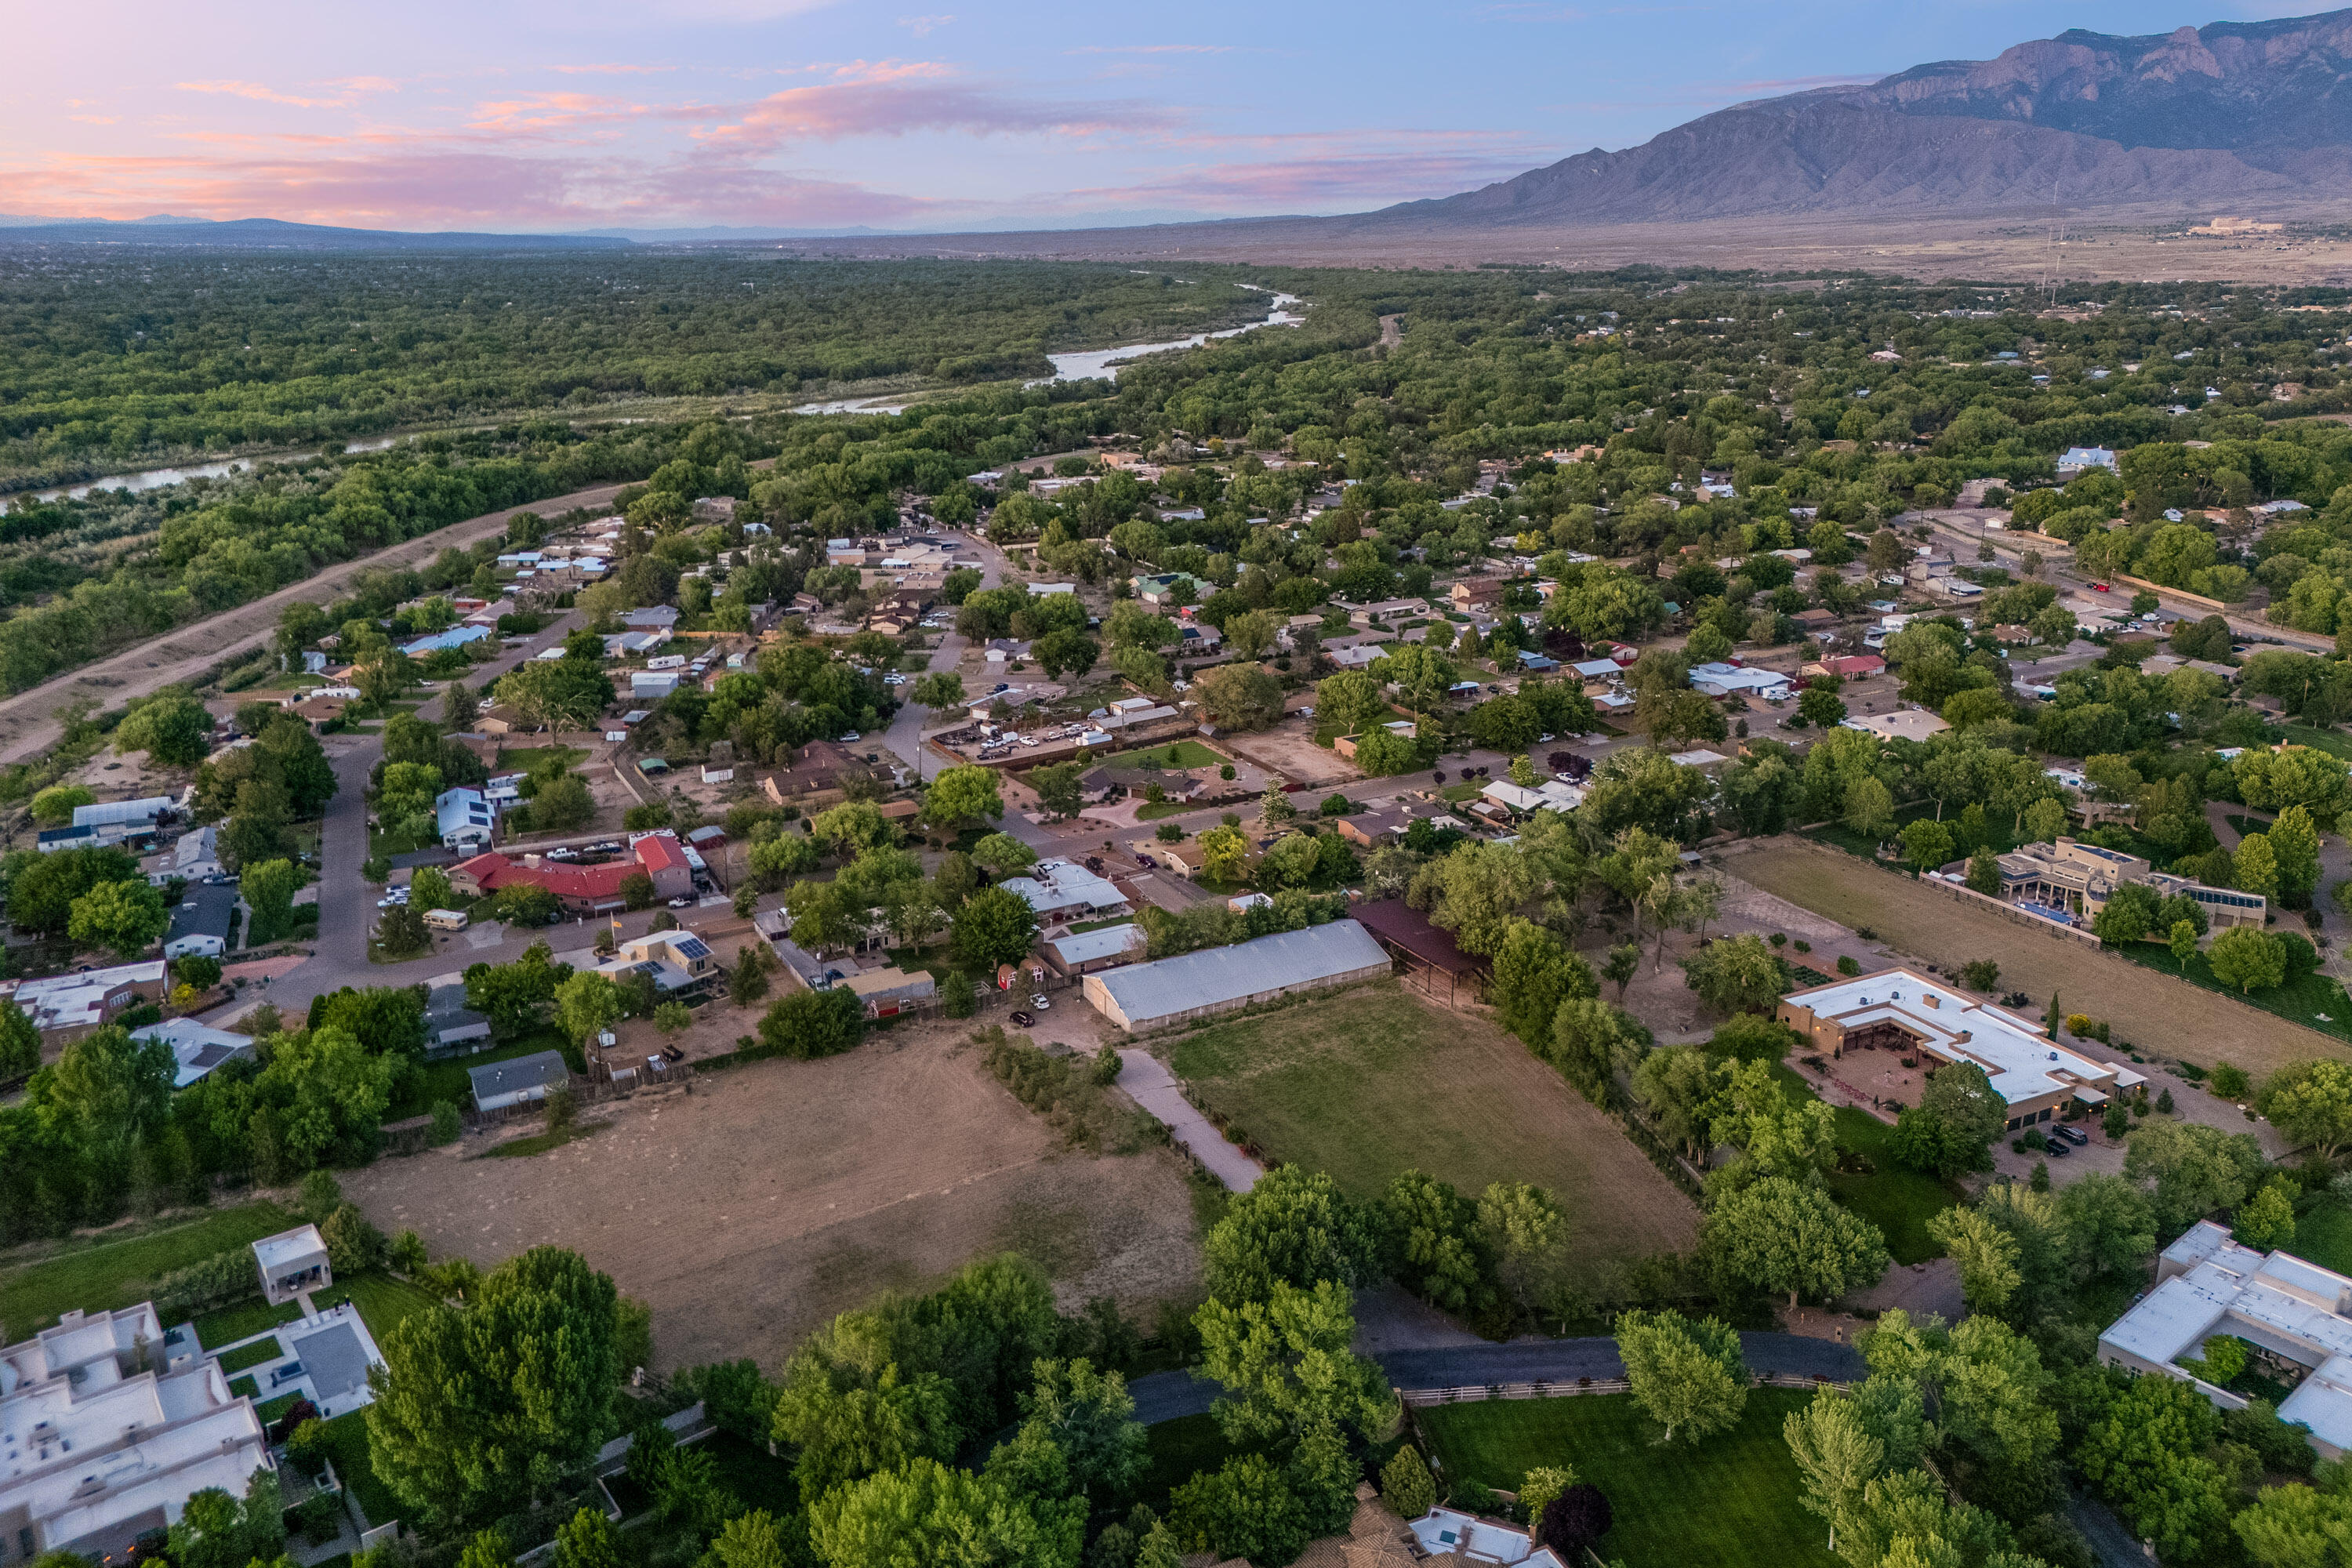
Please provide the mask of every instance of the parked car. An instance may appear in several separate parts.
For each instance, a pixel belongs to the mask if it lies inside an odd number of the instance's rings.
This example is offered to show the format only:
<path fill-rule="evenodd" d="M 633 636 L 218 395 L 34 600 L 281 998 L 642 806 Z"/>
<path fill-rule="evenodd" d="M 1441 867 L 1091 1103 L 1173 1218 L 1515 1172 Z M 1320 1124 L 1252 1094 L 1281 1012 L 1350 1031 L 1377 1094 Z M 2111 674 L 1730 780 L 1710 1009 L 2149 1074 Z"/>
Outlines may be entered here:
<path fill-rule="evenodd" d="M 1035 1022 L 1034 1017 L 1027 1012 L 1016 1010 L 1011 1014 L 1011 1020 L 1016 1026 L 1025 1029 L 1032 1027 Z"/>
<path fill-rule="evenodd" d="M 2077 1146 L 2088 1145 L 2089 1141 L 2088 1134 L 2077 1125 L 2061 1124 L 2053 1129 L 2057 1137 Z"/>
<path fill-rule="evenodd" d="M 681 896 L 667 900 L 667 907 L 674 909 L 683 909 L 692 907 L 694 901 L 691 898 Z"/>
<path fill-rule="evenodd" d="M 1047 996 L 1042 994 L 1033 994 L 1031 1000 L 1032 1005 L 1036 1010 L 1041 1012 L 1050 1010 L 1051 1004 Z"/>
<path fill-rule="evenodd" d="M 2053 1139 L 2048 1142 L 2045 1152 L 2048 1158 L 2059 1159 L 2067 1157 L 2071 1152 L 2068 1144 L 2062 1140 Z"/>
<path fill-rule="evenodd" d="M 2102 593 L 2111 592 L 2108 583 L 2094 581 L 2089 585 L 2092 591 Z"/>

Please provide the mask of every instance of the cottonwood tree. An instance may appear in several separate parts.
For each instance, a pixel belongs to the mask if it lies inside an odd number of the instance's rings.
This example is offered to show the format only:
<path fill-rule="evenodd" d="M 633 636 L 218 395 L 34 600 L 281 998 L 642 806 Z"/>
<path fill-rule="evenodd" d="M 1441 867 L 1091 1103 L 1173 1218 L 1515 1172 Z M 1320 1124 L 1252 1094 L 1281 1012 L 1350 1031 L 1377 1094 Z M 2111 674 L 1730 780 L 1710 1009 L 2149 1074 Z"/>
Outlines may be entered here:
<path fill-rule="evenodd" d="M 370 1377 L 375 1396 L 367 1412 L 371 1455 L 378 1477 L 405 1506 L 430 1521 L 455 1522 L 545 1490 L 590 1462 L 608 1431 L 620 1371 L 614 1350 L 618 1297 L 611 1280 L 570 1251 L 543 1246 L 509 1259 L 483 1278 L 462 1312 L 438 1305 L 410 1314 L 393 1327 L 383 1342 L 385 1363 Z"/>
<path fill-rule="evenodd" d="M 1349 1287 L 1326 1279 L 1307 1289 L 1278 1282 L 1265 1298 L 1232 1305 L 1213 1298 L 1195 1313 L 1194 1325 L 1202 1340 L 1201 1373 L 1223 1385 L 1228 1393 L 1212 1406 L 1221 1430 L 1234 1444 L 1299 1438 L 1320 1425 L 1355 1431 L 1367 1439 L 1394 1421 L 1398 1405 L 1377 1364 L 1351 1352 L 1354 1327 Z"/>
<path fill-rule="evenodd" d="M 1665 1440 L 1696 1442 L 1736 1426 L 1744 1411 L 1748 1379 L 1736 1332 L 1712 1317 L 1695 1322 L 1674 1311 L 1627 1310 L 1618 1317 L 1615 1337 L 1635 1402 L 1665 1429 Z"/>
<path fill-rule="evenodd" d="M 1229 1304 L 1268 1299 L 1278 1285 L 1306 1288 L 1328 1279 L 1352 1287 L 1373 1279 L 1381 1239 L 1377 1215 L 1348 1200 L 1328 1174 L 1286 1163 L 1266 1173 L 1247 1192 L 1234 1197 L 1204 1242 L 1206 1277 L 1212 1296 Z"/>
<path fill-rule="evenodd" d="M 2352 1065 L 2326 1058 L 2315 1058 L 2283 1066 L 2264 1081 L 2255 1109 L 2284 1133 L 2292 1146 L 2308 1147 L 2317 1159 L 2330 1163 L 2347 1145 L 2352 1145 Z"/>
<path fill-rule="evenodd" d="M 1721 1273 L 1736 1282 L 1786 1294 L 1792 1310 L 1803 1297 L 1824 1301 L 1874 1283 L 1889 1263 L 1883 1236 L 1875 1226 L 1837 1205 L 1824 1190 L 1786 1177 L 1768 1177 L 1724 1196 L 1706 1216 L 1702 1247 Z"/>

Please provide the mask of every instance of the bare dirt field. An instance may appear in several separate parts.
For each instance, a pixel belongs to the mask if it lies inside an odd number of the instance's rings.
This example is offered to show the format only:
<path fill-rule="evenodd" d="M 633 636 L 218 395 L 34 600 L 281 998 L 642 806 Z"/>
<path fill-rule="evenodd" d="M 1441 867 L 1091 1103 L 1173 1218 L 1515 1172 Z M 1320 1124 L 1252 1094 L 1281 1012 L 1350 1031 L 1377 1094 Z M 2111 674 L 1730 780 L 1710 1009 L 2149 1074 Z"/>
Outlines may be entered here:
<path fill-rule="evenodd" d="M 111 706 L 172 684 L 194 682 L 220 659 L 257 649 L 274 631 L 284 606 L 298 598 L 323 604 L 341 593 L 353 574 L 365 568 L 419 566 L 449 546 L 462 546 L 504 531 L 514 511 L 533 510 L 548 516 L 609 500 L 620 486 L 604 486 L 474 518 L 345 563 L 233 610 L 195 622 L 169 634 L 0 700 L 0 763 L 24 762 L 53 743 L 58 732 L 58 711 L 70 701 L 88 700 Z"/>
<path fill-rule="evenodd" d="M 2067 1009 L 2102 1019 L 2145 1053 L 2181 1058 L 2207 1066 L 2226 1058 L 2259 1076 L 2284 1063 L 2319 1056 L 2347 1057 L 2343 1043 L 2267 1013 L 2089 947 L 2045 936 L 1992 912 L 1918 888 L 1907 879 L 1800 839 L 1783 837 L 1726 855 L 1726 868 L 1749 884 L 1848 927 L 1870 926 L 1890 949 L 1948 966 L 1989 957 L 2000 963 L 2000 989 L 2023 992 L 2042 1006 L 2055 991 Z"/>
<path fill-rule="evenodd" d="M 535 1158 L 478 1158 L 485 1141 L 469 1137 L 453 1152 L 383 1162 L 345 1179 L 346 1191 L 383 1229 L 415 1228 L 436 1255 L 462 1254 L 485 1268 L 536 1244 L 571 1246 L 653 1309 L 656 1362 L 666 1369 L 748 1354 L 772 1370 L 812 1329 L 887 1289 L 918 1289 L 974 1257 L 1017 1250 L 1048 1269 L 1066 1307 L 1108 1293 L 1134 1311 L 1194 1292 L 1200 1266 L 1186 1180 L 1173 1155 L 1160 1150 L 1120 1159 L 1066 1154 L 1045 1123 L 1012 1100 L 944 1026 L 926 1032 L 892 1030 L 844 1057 L 807 1063 L 777 1060 L 699 1078 L 691 1095 L 628 1103 L 592 1134 Z"/>
<path fill-rule="evenodd" d="M 1314 743 L 1311 721 L 1292 718 L 1269 731 L 1220 736 L 1220 742 L 1237 756 L 1292 781 L 1314 787 L 1334 786 L 1355 782 L 1362 776 L 1349 762 Z"/>

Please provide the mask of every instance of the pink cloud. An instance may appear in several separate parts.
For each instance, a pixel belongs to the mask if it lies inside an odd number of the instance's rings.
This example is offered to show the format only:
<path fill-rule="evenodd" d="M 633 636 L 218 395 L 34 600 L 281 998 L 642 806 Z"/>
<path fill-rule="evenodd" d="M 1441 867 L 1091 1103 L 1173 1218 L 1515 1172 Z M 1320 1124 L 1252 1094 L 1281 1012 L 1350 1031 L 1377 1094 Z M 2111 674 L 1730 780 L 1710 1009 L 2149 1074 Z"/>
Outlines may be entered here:
<path fill-rule="evenodd" d="M 637 64 L 607 63 L 604 64 L 559 65 L 547 68 L 560 74 L 595 74 L 616 75 L 668 73 L 677 69 L 675 66 Z"/>
<path fill-rule="evenodd" d="M 957 18 L 952 14 L 945 15 L 903 17 L 897 20 L 896 26 L 908 30 L 919 38 L 928 37 L 930 32 L 953 23 Z"/>
<path fill-rule="evenodd" d="M 348 96 L 328 99 L 315 99 L 282 94 L 260 84 L 236 80 L 181 81 L 175 84 L 177 90 L 232 96 L 259 101 L 309 109 L 346 107 L 350 100 Z"/>

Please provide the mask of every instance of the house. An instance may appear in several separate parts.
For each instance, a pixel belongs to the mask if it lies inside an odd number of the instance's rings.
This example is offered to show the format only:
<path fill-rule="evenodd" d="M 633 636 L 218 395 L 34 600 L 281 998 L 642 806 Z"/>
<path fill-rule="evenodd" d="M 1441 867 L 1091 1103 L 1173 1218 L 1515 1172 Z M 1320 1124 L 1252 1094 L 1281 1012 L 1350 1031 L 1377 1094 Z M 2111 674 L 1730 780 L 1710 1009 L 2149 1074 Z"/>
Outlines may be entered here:
<path fill-rule="evenodd" d="M 1545 807 L 1549 803 L 1534 789 L 1521 786 L 1507 780 L 1497 780 L 1486 784 L 1480 792 L 1483 797 L 1516 815 L 1524 815 Z"/>
<path fill-rule="evenodd" d="M 2306 1428 L 2309 1444 L 2322 1458 L 2340 1461 L 2352 1447 L 2352 1279 L 2283 1251 L 2264 1252 L 2235 1242 L 2226 1226 L 2202 1219 L 2159 1254 L 2156 1286 L 2098 1336 L 2098 1361 L 2133 1374 L 2165 1376 L 2187 1382 L 2223 1411 L 2243 1408 L 2248 1400 L 2212 1384 L 2181 1363 L 2194 1359 L 2201 1364 L 2206 1341 L 2224 1335 L 2241 1341 L 2252 1368 L 2273 1382 L 2294 1386 L 2276 1409 L 2279 1420 Z"/>
<path fill-rule="evenodd" d="M 1131 911 L 1125 896 L 1112 883 L 1072 861 L 1055 859 L 1038 862 L 1024 876 L 1007 879 L 1000 885 L 1028 901 L 1043 923 L 1057 920 L 1086 920 Z"/>
<path fill-rule="evenodd" d="M 251 1245 L 265 1300 L 273 1307 L 295 1300 L 304 1292 L 327 1289 L 334 1282 L 327 1247 L 315 1225 L 306 1224 L 257 1240 Z"/>
<path fill-rule="evenodd" d="M 1800 628 L 1808 634 L 1825 632 L 1836 626 L 1841 619 L 1836 613 L 1825 608 L 1816 607 L 1801 611 L 1791 617 Z"/>
<path fill-rule="evenodd" d="M 1692 667 L 1687 679 L 1692 688 L 1709 697 L 1753 696 L 1767 701 L 1784 701 L 1791 695 L 1791 677 L 1780 671 L 1747 668 L 1719 661 Z"/>
<path fill-rule="evenodd" d="M 844 796 L 844 780 L 873 778 L 875 769 L 833 741 L 820 740 L 810 742 L 788 765 L 761 779 L 762 787 L 774 802 L 808 809 Z"/>
<path fill-rule="evenodd" d="M 1969 1061 L 1979 1067 L 2008 1106 L 2010 1131 L 2049 1120 L 2071 1102 L 2095 1111 L 2147 1080 L 2128 1067 L 2091 1058 L 2076 1048 L 2059 1045 L 2032 1021 L 1900 966 L 1788 994 L 1774 1015 L 1820 1050 L 1836 1058 L 1849 1049 L 1879 1047 L 1924 1056 L 1936 1064 Z"/>
<path fill-rule="evenodd" d="M 488 847 L 494 835 L 496 810 L 481 791 L 461 786 L 446 790 L 436 798 L 436 827 L 441 843 L 447 848 L 474 851 Z"/>
<path fill-rule="evenodd" d="M 163 875 L 163 879 L 177 879 L 194 883 L 206 877 L 225 875 L 225 868 L 217 855 L 217 827 L 214 825 L 205 825 L 181 836 L 175 842 L 171 858 Z"/>
<path fill-rule="evenodd" d="M 441 632 L 415 639 L 400 647 L 400 652 L 412 658 L 422 658 L 437 652 L 457 649 L 492 637 L 495 634 L 488 626 L 462 624 Z"/>
<path fill-rule="evenodd" d="M 1949 724 L 1937 714 L 1924 710 L 1905 709 L 1880 715 L 1851 715 L 1842 721 L 1843 727 L 1864 731 L 1885 741 L 1904 740 L 1921 742 L 1949 728 Z"/>
<path fill-rule="evenodd" d="M 620 617 L 622 624 L 635 630 L 650 630 L 673 631 L 679 617 L 679 612 L 675 606 L 656 605 L 625 611 Z"/>
<path fill-rule="evenodd" d="M 0 1563 L 14 1567 L 56 1552 L 101 1562 L 128 1562 L 140 1536 L 179 1521 L 192 1495 L 214 1488 L 241 1497 L 255 1471 L 273 1468 L 267 1434 L 250 1399 L 233 1394 L 216 1361 L 200 1352 L 191 1328 L 165 1331 L 152 1301 L 113 1311 L 66 1310 L 56 1325 L 0 1351 L 0 1425 L 10 1462 L 0 1472 Z"/>
<path fill-rule="evenodd" d="M 1843 655 L 1822 660 L 1822 665 L 1825 673 L 1838 677 L 1842 679 L 1861 679 L 1881 673 L 1887 668 L 1884 658 L 1875 654 Z"/>
<path fill-rule="evenodd" d="M 178 1090 L 193 1085 L 227 1060 L 253 1058 L 255 1043 L 250 1037 L 214 1028 L 191 1018 L 176 1018 L 132 1030 L 132 1040 L 161 1040 L 172 1049 L 177 1065 L 173 1088 Z"/>
<path fill-rule="evenodd" d="M 1459 613 L 1496 605 L 1503 595 L 1503 583 L 1496 578 L 1482 578 L 1455 582 L 1450 588 L 1448 597 L 1452 607 Z"/>
<path fill-rule="evenodd" d="M 1190 574 L 1176 572 L 1137 577 L 1132 581 L 1137 597 L 1144 603 L 1158 607 L 1178 603 L 1196 603 L 1206 596 L 1207 586 Z"/>
<path fill-rule="evenodd" d="M 487 1016 L 469 1008 L 464 984 L 448 982 L 429 987 L 425 1014 L 425 1056 L 427 1059 L 478 1051 L 490 1045 L 491 1029 Z"/>
<path fill-rule="evenodd" d="M 521 798 L 520 785 L 530 774 L 520 772 L 506 772 L 492 775 L 482 787 L 483 797 L 491 806 L 502 809 L 519 803 Z"/>
<path fill-rule="evenodd" d="M 620 943 L 615 957 L 597 969 L 616 980 L 639 970 L 653 973 L 658 997 L 704 993 L 724 979 L 724 969 L 706 942 L 694 932 L 676 929 L 654 932 Z"/>
<path fill-rule="evenodd" d="M 1086 975 L 1081 983 L 1086 1001 L 1111 1022 L 1133 1033 L 1232 1011 L 1289 995 L 1385 977 L 1391 973 L 1391 960 L 1364 927 L 1352 920 L 1341 920 L 1215 949 L 1204 950 L 1151 963 L 1128 965 Z"/>
<path fill-rule="evenodd" d="M 1040 952 L 1058 973 L 1072 979 L 1131 962 L 1141 955 L 1147 941 L 1140 928 L 1132 924 L 1119 924 L 1048 940 L 1040 944 Z"/>
<path fill-rule="evenodd" d="M 468 1077 L 477 1110 L 485 1114 L 510 1110 L 543 1100 L 551 1090 L 569 1088 L 570 1075 L 562 1052 L 552 1049 L 468 1069 Z"/>
<path fill-rule="evenodd" d="M 1169 869 L 1189 879 L 1196 877 L 1205 868 L 1206 858 L 1194 839 L 1187 839 L 1175 843 L 1153 842 L 1147 847 L 1150 853 L 1157 856 Z"/>
<path fill-rule="evenodd" d="M 2264 926 L 2269 913 L 2264 895 L 2207 886 L 2189 879 L 2157 871 L 2146 858 L 2061 837 L 2053 843 L 2029 843 L 1998 858 L 2003 899 L 2009 902 L 2095 920 L 2120 887 L 2135 883 L 2149 886 L 2161 899 L 2184 894 L 2196 901 L 2208 916 L 2209 931 L 2217 933 L 2239 925 Z"/>
<path fill-rule="evenodd" d="M 1425 599 L 1415 597 L 1390 599 L 1369 604 L 1346 605 L 1351 624 L 1360 627 L 1367 627 L 1386 623 L 1430 616 L 1431 606 Z"/>
<path fill-rule="evenodd" d="M 634 670 L 630 674 L 629 696 L 634 700 L 663 700 L 673 694 L 680 683 L 680 675 L 675 670 Z"/>
<path fill-rule="evenodd" d="M 236 886 L 199 882 L 187 886 L 181 902 L 172 908 L 163 949 L 164 958 L 173 960 L 188 956 L 219 957 L 226 951 L 239 896 Z"/>
<path fill-rule="evenodd" d="M 467 897 L 483 897 L 509 886 L 523 884 L 544 887 L 555 896 L 567 914 L 584 915 L 612 911 L 626 907 L 620 885 L 630 876 L 642 871 L 652 880 L 656 899 L 681 898 L 692 890 L 691 870 L 683 847 L 673 835 L 666 831 L 641 835 L 632 840 L 628 858 L 593 865 L 572 865 L 531 852 L 518 858 L 497 853 L 478 854 L 448 868 L 452 889 Z"/>
<path fill-rule="evenodd" d="M 2059 457 L 2056 466 L 2061 478 L 2070 478 L 2095 467 L 2107 468 L 2111 473 L 2118 470 L 2117 454 L 2114 450 L 2099 447 L 2075 447 L 2069 448 Z"/>
<path fill-rule="evenodd" d="M 68 1043 L 90 1033 L 130 1006 L 142 1003 L 162 1003 L 169 988 L 167 963 L 160 959 L 37 979 L 0 982 L 0 995 L 14 1000 L 39 1029 L 45 1045 Z"/>

